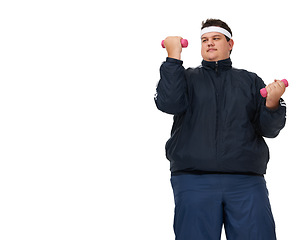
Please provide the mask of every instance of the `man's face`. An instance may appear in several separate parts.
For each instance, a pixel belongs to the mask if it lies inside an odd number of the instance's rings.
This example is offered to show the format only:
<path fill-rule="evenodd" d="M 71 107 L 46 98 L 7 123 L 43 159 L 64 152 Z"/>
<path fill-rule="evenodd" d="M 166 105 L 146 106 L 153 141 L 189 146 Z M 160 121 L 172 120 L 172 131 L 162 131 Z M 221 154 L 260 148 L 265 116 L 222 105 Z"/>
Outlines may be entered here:
<path fill-rule="evenodd" d="M 230 54 L 231 49 L 232 50 L 234 43 L 232 39 L 228 42 L 223 34 L 216 32 L 209 32 L 211 33 L 206 33 L 202 35 L 201 42 L 202 40 L 201 52 L 202 58 L 207 61 L 216 61 L 223 60 L 229 58 Z"/>

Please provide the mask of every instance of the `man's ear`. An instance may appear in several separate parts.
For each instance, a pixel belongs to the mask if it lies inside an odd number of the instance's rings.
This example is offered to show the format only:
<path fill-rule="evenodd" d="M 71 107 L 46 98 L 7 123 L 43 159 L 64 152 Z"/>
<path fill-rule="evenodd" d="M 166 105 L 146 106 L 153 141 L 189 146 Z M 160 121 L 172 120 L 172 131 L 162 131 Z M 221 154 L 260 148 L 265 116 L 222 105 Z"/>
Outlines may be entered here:
<path fill-rule="evenodd" d="M 234 43 L 233 39 L 230 39 L 228 43 L 229 43 L 230 49 L 231 51 L 233 49 Z"/>

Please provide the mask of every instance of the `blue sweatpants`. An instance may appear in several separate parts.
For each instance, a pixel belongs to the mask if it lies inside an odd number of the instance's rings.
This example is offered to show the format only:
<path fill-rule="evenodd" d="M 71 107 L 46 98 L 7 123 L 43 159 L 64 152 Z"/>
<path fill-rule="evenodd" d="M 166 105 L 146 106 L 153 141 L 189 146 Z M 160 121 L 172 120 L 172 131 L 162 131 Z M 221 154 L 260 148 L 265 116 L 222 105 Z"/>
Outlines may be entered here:
<path fill-rule="evenodd" d="M 174 228 L 176 240 L 220 240 L 221 236 L 222 226 L 224 224 L 226 236 L 228 240 L 276 240 L 275 225 L 271 210 L 265 179 L 261 176 L 240 175 L 226 174 L 213 174 L 195 175 L 187 174 L 183 175 L 172 176 L 171 181 L 173 189 L 175 202 L 175 207 Z"/>

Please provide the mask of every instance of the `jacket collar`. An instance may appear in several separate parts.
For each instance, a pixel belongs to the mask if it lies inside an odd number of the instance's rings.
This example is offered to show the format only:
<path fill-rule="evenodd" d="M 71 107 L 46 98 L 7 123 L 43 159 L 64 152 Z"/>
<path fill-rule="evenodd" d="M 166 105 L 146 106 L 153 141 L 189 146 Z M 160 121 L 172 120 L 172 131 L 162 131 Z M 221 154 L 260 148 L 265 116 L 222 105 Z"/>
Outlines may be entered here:
<path fill-rule="evenodd" d="M 207 69 L 212 69 L 218 71 L 218 70 L 222 71 L 223 70 L 227 70 L 232 68 L 232 62 L 230 58 L 228 58 L 223 60 L 217 61 L 209 61 L 203 60 L 202 62 L 202 66 Z"/>

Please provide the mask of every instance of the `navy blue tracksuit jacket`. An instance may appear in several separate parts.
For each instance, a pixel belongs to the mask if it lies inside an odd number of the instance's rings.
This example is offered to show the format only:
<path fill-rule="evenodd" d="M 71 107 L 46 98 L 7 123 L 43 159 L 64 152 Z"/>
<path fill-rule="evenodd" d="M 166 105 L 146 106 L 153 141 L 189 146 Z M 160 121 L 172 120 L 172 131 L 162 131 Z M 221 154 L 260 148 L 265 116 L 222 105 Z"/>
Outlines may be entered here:
<path fill-rule="evenodd" d="M 269 151 L 263 137 L 273 138 L 277 136 L 285 124 L 286 116 L 286 106 L 282 98 L 278 109 L 273 111 L 266 108 L 265 99 L 260 96 L 260 89 L 266 85 L 255 73 L 233 68 L 230 58 L 216 62 L 210 62 L 203 60 L 202 65 L 196 68 L 184 69 L 182 60 L 167 58 L 160 68 L 160 79 L 155 97 L 155 103 L 159 110 L 174 115 L 174 121 L 170 138 L 166 144 L 166 156 L 170 162 L 172 174 L 193 173 L 222 173 L 253 174 L 260 175 L 265 174 L 269 157 Z"/>

